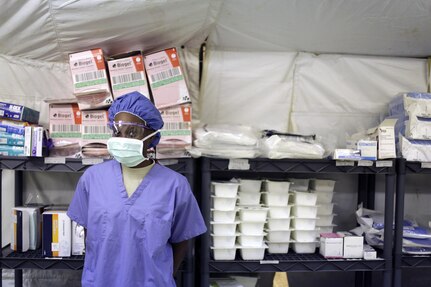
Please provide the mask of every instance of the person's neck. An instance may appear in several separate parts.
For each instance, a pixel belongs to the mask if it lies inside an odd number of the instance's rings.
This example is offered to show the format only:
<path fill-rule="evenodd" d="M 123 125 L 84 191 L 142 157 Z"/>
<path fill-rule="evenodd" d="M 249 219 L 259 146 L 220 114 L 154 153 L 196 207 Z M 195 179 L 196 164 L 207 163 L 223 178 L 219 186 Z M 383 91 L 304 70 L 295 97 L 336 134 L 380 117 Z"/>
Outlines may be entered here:
<path fill-rule="evenodd" d="M 136 166 L 130 168 L 143 168 L 148 166 L 152 164 L 154 161 L 153 159 L 150 159 L 146 160 Z"/>

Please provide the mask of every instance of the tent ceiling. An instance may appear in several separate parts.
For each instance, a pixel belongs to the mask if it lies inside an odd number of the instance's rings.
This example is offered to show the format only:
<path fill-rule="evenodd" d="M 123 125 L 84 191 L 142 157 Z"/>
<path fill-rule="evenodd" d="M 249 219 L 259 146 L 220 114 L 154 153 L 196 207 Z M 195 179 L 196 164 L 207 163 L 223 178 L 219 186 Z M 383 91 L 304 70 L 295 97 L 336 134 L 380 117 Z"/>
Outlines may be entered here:
<path fill-rule="evenodd" d="M 419 57 L 431 55 L 431 1 L 427 0 L 280 0 L 265 1 L 259 0 L 163 0 L 119 1 L 97 0 L 88 1 L 72 0 L 40 0 L 28 1 L 5 1 L 0 12 L 0 54 L 50 61 L 66 61 L 68 53 L 93 47 L 103 47 L 110 55 L 135 49 L 153 50 L 171 46 L 186 45 L 197 47 L 209 35 L 209 44 L 221 50 L 301 51 L 320 53 L 339 53 Z"/>

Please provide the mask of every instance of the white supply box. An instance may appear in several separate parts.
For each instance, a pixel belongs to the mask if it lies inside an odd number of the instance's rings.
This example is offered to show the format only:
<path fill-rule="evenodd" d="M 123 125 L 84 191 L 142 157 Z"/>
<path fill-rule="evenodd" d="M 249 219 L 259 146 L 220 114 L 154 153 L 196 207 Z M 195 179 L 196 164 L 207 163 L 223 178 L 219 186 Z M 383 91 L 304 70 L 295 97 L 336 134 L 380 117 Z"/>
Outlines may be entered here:
<path fill-rule="evenodd" d="M 71 253 L 71 219 L 67 216 L 66 211 L 57 211 L 53 210 L 44 212 L 42 216 L 43 220 L 43 231 L 42 242 L 43 256 L 48 257 L 70 257 Z"/>
<path fill-rule="evenodd" d="M 104 55 L 103 51 L 100 49 L 93 49 L 91 50 L 69 54 L 69 61 L 72 77 L 74 93 L 78 101 L 78 103 L 81 109 L 91 109 L 109 106 L 113 101 L 107 76 Z"/>
<path fill-rule="evenodd" d="M 156 156 L 158 159 L 171 158 L 177 158 L 190 157 L 190 156 L 186 149 L 192 146 L 192 127 L 191 123 L 192 117 L 192 107 L 190 103 L 160 110 L 161 115 L 164 122 L 164 128 L 160 131 L 161 139 L 156 148 Z"/>
<path fill-rule="evenodd" d="M 81 131 L 82 125 L 82 117 L 80 109 L 76 103 L 72 103 L 68 104 L 50 104 L 50 115 L 49 126 L 50 136 L 53 140 L 54 148 L 49 155 L 58 156 L 73 156 L 80 153 L 81 141 L 82 135 Z"/>
<path fill-rule="evenodd" d="M 357 144 L 357 147 L 360 152 L 361 158 L 361 160 L 377 160 L 377 141 L 365 140 L 359 140 Z"/>
<path fill-rule="evenodd" d="M 93 110 L 89 111 L 82 111 L 82 138 L 81 147 L 82 145 L 81 153 L 83 157 L 106 157 L 106 158 L 110 156 L 107 150 L 107 141 L 112 135 L 112 131 L 107 127 L 108 121 L 108 112 L 105 110 Z"/>
<path fill-rule="evenodd" d="M 343 238 L 342 236 L 335 233 L 324 233 L 320 234 L 320 246 L 319 251 L 322 256 L 326 258 L 343 258 Z"/>
<path fill-rule="evenodd" d="M 154 102 L 157 108 L 162 108 L 190 102 L 190 97 L 184 77 L 181 68 L 178 54 L 176 48 L 171 48 L 144 56 L 144 62 Z"/>
<path fill-rule="evenodd" d="M 71 232 L 72 236 L 72 255 L 83 255 L 85 252 L 85 234 L 84 227 L 79 225 L 79 224 L 74 221 L 72 221 L 72 228 Z"/>
<path fill-rule="evenodd" d="M 148 86 L 144 66 L 143 57 L 140 52 L 131 52 L 123 55 L 113 56 L 113 59 L 108 61 L 108 66 L 110 77 L 112 90 L 114 98 L 117 98 L 122 95 L 135 91 L 139 92 L 145 96 L 150 99 L 149 89 Z"/>
<path fill-rule="evenodd" d="M 346 233 L 340 232 L 339 235 L 343 236 L 343 257 L 346 258 L 363 258 L 364 246 L 364 240 L 363 236 L 357 236 Z"/>
<path fill-rule="evenodd" d="M 387 159 L 396 158 L 395 132 L 395 125 L 398 119 L 385 119 L 378 127 L 368 130 L 368 134 L 377 137 L 378 143 L 378 159 Z"/>

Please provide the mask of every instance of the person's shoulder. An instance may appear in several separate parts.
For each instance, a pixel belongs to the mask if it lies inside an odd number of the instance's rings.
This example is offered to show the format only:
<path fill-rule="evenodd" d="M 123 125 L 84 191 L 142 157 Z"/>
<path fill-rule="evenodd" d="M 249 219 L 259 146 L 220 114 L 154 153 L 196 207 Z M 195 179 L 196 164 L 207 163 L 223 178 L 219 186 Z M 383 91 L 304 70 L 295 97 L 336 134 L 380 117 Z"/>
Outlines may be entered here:
<path fill-rule="evenodd" d="M 156 163 L 155 166 L 159 169 L 159 173 L 162 174 L 163 174 L 163 178 L 166 180 L 170 180 L 178 182 L 188 182 L 186 177 L 183 175 L 166 166 Z"/>

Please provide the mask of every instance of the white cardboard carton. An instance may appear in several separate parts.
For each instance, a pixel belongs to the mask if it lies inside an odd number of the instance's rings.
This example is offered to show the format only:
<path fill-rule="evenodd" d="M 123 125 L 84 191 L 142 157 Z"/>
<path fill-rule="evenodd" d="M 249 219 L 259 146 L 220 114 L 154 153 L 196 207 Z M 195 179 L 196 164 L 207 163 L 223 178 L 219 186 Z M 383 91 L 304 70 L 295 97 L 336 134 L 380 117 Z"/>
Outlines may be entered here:
<path fill-rule="evenodd" d="M 145 67 L 148 77 L 150 87 L 155 105 L 158 108 L 162 108 L 180 104 L 190 102 L 190 96 L 186 84 L 183 73 L 182 73 L 178 54 L 176 48 L 170 48 L 165 50 L 150 54 L 144 56 Z"/>
<path fill-rule="evenodd" d="M 108 139 L 112 136 L 112 131 L 107 127 L 108 121 L 108 112 L 105 110 L 93 110 L 89 111 L 82 111 L 82 139 L 81 143 L 82 147 L 81 152 L 83 157 L 109 157 L 106 144 Z"/>
<path fill-rule="evenodd" d="M 71 230 L 72 238 L 72 255 L 83 255 L 85 251 L 85 240 L 84 227 L 79 225 L 79 224 L 74 221 L 72 221 L 72 232 Z"/>
<path fill-rule="evenodd" d="M 160 159 L 169 158 L 177 158 L 188 157 L 190 156 L 186 150 L 186 148 L 191 147 L 192 143 L 192 128 L 191 124 L 192 114 L 192 108 L 191 104 L 184 104 L 173 107 L 160 110 L 164 122 L 164 126 L 160 133 L 161 133 L 161 139 L 156 148 L 156 158 Z"/>
<path fill-rule="evenodd" d="M 51 211 L 45 211 L 42 216 L 43 218 L 43 256 L 48 257 L 69 257 L 71 254 L 71 221 L 64 210 L 55 210 Z"/>
<path fill-rule="evenodd" d="M 113 93 L 114 99 L 122 95 L 135 91 L 139 92 L 145 96 L 150 99 L 150 95 L 145 73 L 143 57 L 139 51 L 134 53 L 125 54 L 123 55 L 119 55 L 113 59 L 108 61 L 108 67 L 111 81 L 111 85 Z"/>
<path fill-rule="evenodd" d="M 320 246 L 319 251 L 322 256 L 326 258 L 343 258 L 343 238 L 342 236 L 335 233 L 324 233 L 320 234 Z"/>

